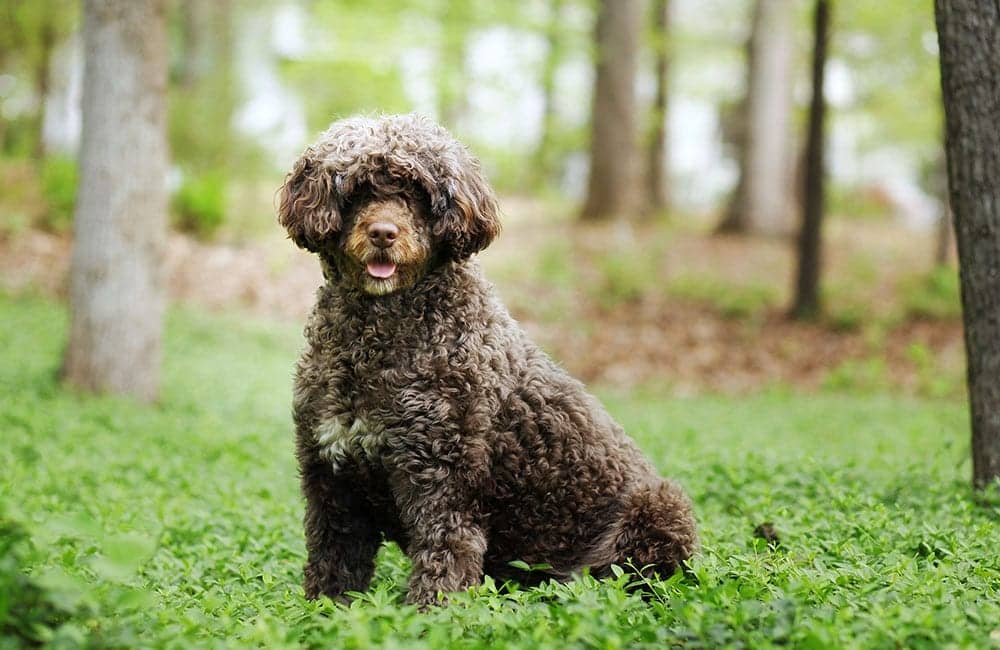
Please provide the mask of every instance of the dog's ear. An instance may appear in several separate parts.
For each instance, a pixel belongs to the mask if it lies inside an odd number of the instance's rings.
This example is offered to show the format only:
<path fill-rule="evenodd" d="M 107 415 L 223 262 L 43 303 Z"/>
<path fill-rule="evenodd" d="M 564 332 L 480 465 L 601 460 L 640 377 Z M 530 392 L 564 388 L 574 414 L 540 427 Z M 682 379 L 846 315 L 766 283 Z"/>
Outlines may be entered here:
<path fill-rule="evenodd" d="M 339 232 L 342 226 L 337 187 L 333 175 L 319 162 L 310 156 L 308 151 L 296 163 L 279 191 L 278 221 L 287 231 L 289 236 L 299 247 L 316 252 L 323 241 Z"/>
<path fill-rule="evenodd" d="M 492 189 L 483 176 L 477 162 L 472 161 L 463 165 L 461 171 L 449 175 L 438 184 L 438 191 L 432 199 L 432 211 L 436 217 L 433 231 L 449 249 L 453 258 L 457 260 L 464 259 L 487 247 L 500 232 L 499 208 Z"/>

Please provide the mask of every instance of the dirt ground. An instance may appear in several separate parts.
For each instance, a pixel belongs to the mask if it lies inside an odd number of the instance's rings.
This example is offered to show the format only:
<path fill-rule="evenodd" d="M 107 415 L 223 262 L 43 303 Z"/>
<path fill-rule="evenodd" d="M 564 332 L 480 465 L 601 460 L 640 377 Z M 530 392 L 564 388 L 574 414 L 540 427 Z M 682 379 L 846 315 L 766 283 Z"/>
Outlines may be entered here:
<path fill-rule="evenodd" d="M 571 372 L 587 382 L 626 387 L 652 382 L 678 395 L 705 392 L 744 393 L 779 384 L 811 390 L 833 382 L 862 390 L 872 382 L 911 392 L 960 390 L 964 361 L 960 322 L 955 318 L 930 320 L 907 317 L 901 302 L 901 286 L 930 269 L 931 233 L 913 233 L 891 223 L 833 222 L 826 230 L 824 281 L 831 316 L 817 323 L 792 323 L 785 317 L 794 269 L 791 243 L 781 240 L 711 236 L 704 224 L 582 226 L 567 219 L 542 219 L 545 207 L 535 202 L 507 200 L 505 233 L 482 257 L 484 267 L 514 315 L 531 335 Z M 321 278 L 316 261 L 287 242 L 275 226 L 273 233 L 250 243 L 205 243 L 174 233 L 169 238 L 166 261 L 170 299 L 214 310 L 240 310 L 263 318 L 299 322 L 306 316 Z M 31 291 L 65 297 L 71 246 L 68 238 L 28 229 L 0 239 L 0 288 L 10 292 Z M 734 308 L 726 293 L 736 287 Z"/>

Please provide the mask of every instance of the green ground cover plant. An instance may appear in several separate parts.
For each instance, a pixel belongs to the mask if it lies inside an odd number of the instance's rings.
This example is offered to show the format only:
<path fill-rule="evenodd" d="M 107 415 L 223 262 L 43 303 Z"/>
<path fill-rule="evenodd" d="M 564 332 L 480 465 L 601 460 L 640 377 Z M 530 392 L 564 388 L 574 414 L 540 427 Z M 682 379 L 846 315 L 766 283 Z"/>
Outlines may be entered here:
<path fill-rule="evenodd" d="M 652 387 L 627 393 L 608 387 L 598 392 L 663 472 L 681 480 L 695 501 L 705 546 L 688 573 L 648 582 L 646 596 L 628 590 L 628 573 L 602 583 L 589 578 L 531 589 L 492 582 L 453 598 L 452 606 L 423 614 L 402 604 L 408 563 L 395 546 L 383 549 L 372 588 L 348 607 L 304 600 L 299 582 L 304 550 L 289 410 L 292 366 L 300 341 L 297 327 L 182 310 L 172 312 L 168 325 L 163 399 L 153 408 L 65 391 L 56 379 L 67 319 L 62 306 L 40 299 L 0 297 L 0 550 L 0 649 L 38 643 L 67 647 L 601 648 L 651 647 L 1000 647 L 1000 497 L 975 498 L 968 487 L 967 413 L 963 401 L 903 399 L 883 393 L 769 391 L 752 397 L 669 398 Z M 753 531 L 769 521 L 778 539 L 759 539 Z"/>

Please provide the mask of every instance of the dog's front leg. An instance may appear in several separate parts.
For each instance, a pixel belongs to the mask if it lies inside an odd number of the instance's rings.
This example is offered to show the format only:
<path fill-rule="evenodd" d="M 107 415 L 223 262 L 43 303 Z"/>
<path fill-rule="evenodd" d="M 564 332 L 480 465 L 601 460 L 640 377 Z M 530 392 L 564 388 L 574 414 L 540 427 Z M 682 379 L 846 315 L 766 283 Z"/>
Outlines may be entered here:
<path fill-rule="evenodd" d="M 466 480 L 460 480 L 452 467 L 423 467 L 419 473 L 399 475 L 401 489 L 396 490 L 402 520 L 411 538 L 406 552 L 413 561 L 413 569 L 409 583 L 407 602 L 424 608 L 444 601 L 442 594 L 462 590 L 482 582 L 483 562 L 487 544 L 486 534 L 476 501 L 477 487 Z"/>
<path fill-rule="evenodd" d="M 357 493 L 357 480 L 352 480 L 348 472 L 334 472 L 330 463 L 317 456 L 300 452 L 300 467 L 302 487 L 306 502 L 304 525 L 308 557 L 304 569 L 304 587 L 306 598 L 315 599 L 322 595 L 341 601 L 345 600 L 344 593 L 348 591 L 364 591 L 368 586 L 374 571 L 374 559 L 381 542 L 381 533 L 372 520 L 362 495 Z"/>
<path fill-rule="evenodd" d="M 463 590 L 482 582 L 483 570 L 483 559 L 486 548 L 486 537 L 484 531 L 468 515 L 460 513 L 441 514 L 427 518 L 418 528 L 409 548 L 409 554 L 413 561 L 413 570 L 409 583 L 407 602 L 423 607 L 444 602 L 447 593 Z"/>

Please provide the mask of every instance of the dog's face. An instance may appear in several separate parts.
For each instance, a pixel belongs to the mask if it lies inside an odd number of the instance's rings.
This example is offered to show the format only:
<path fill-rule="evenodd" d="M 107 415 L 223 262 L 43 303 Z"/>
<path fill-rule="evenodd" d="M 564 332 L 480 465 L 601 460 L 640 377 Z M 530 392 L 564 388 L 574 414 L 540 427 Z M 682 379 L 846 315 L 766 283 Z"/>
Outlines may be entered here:
<path fill-rule="evenodd" d="M 430 209 L 426 197 L 397 194 L 386 198 L 367 196 L 354 203 L 348 211 L 343 232 L 331 242 L 334 246 L 325 248 L 320 254 L 330 264 L 334 265 L 342 282 L 371 295 L 385 295 L 413 285 L 432 267 L 434 243 L 430 225 Z"/>
<path fill-rule="evenodd" d="M 438 263 L 465 259 L 486 247 L 500 231 L 499 216 L 492 190 L 481 173 L 478 161 L 441 127 L 420 116 L 405 115 L 376 118 L 353 118 L 335 123 L 298 160 L 280 190 L 279 221 L 297 245 L 320 255 L 336 272 L 336 280 L 373 295 L 385 295 L 413 285 Z"/>

